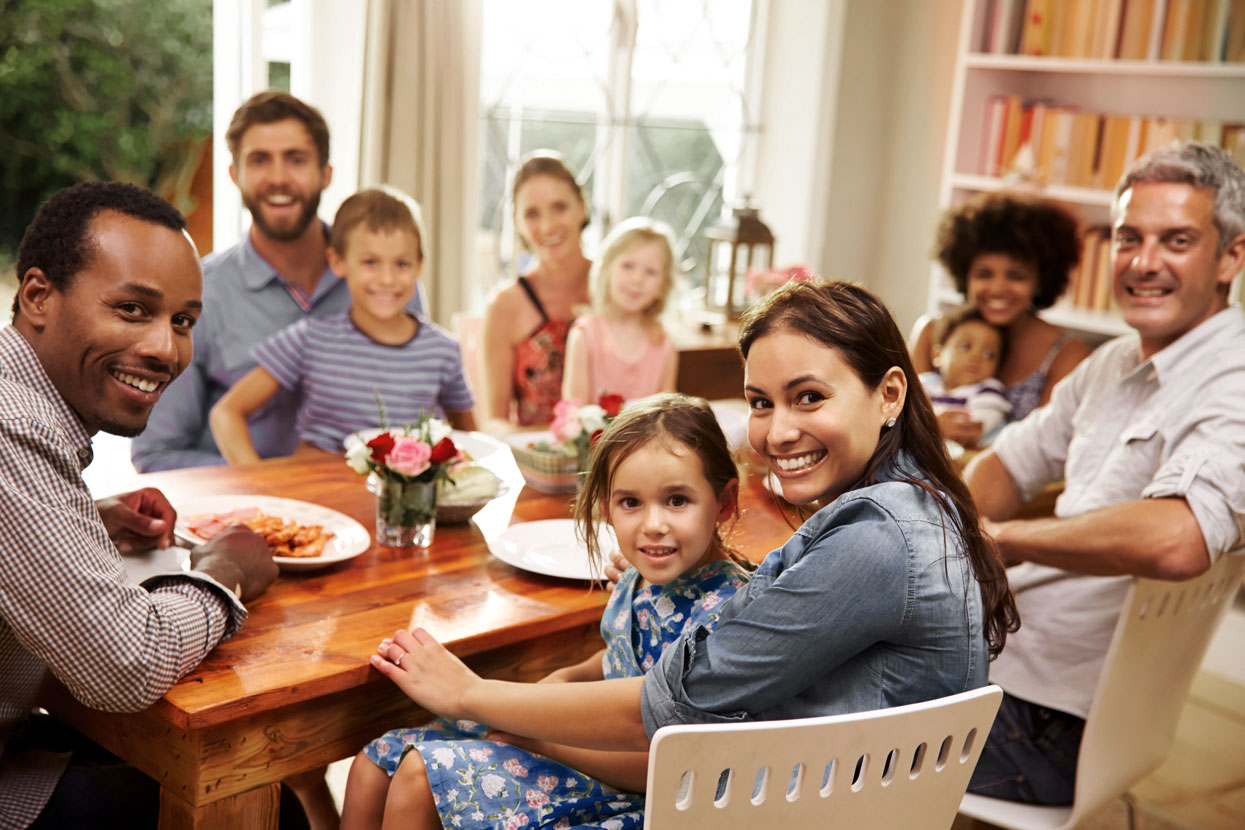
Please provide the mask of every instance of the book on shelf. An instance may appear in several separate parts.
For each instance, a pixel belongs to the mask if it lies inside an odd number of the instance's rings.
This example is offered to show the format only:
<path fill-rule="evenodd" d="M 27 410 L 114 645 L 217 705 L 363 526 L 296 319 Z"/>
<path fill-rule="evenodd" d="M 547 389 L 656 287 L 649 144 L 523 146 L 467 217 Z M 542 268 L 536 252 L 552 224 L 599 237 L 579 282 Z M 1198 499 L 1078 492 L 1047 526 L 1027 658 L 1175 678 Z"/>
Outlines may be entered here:
<path fill-rule="evenodd" d="M 1071 58 L 1216 62 L 1245 62 L 1245 0 L 985 0 L 982 30 L 975 47 L 984 53 Z"/>
<path fill-rule="evenodd" d="M 1225 28 L 1225 38 L 1223 48 L 1223 60 L 1227 62 L 1245 62 L 1245 0 L 1230 0 L 1230 9 Z"/>
<path fill-rule="evenodd" d="M 1178 141 L 1199 140 L 1223 148 L 1245 167 L 1245 123 L 1227 123 L 1214 119 L 1193 120 L 1091 112 L 1044 101 L 1026 102 L 1017 95 L 992 97 L 987 100 L 977 173 L 995 178 L 1015 174 L 1044 184 L 1110 190 L 1129 164 L 1146 153 Z"/>
<path fill-rule="evenodd" d="M 1060 302 L 1066 307 L 1092 311 L 1109 311 L 1113 302 L 1111 289 L 1112 271 L 1112 258 L 1109 227 L 1102 225 L 1092 225 L 1082 231 L 1082 252 L 1081 259 L 1071 272 L 1068 286 Z"/>
<path fill-rule="evenodd" d="M 1052 38 L 1052 17 L 1056 0 L 1027 0 L 1024 12 L 1024 19 L 1019 46 L 1019 54 L 1033 56 L 1051 55 L 1050 49 Z"/>

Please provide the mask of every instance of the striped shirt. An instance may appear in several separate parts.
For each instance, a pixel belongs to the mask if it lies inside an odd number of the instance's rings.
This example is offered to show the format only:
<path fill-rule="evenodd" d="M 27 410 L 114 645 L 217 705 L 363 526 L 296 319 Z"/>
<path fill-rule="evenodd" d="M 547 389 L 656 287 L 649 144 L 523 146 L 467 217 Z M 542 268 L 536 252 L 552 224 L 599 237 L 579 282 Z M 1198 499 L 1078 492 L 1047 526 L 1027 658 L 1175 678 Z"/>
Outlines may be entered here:
<path fill-rule="evenodd" d="M 256 361 L 285 389 L 297 391 L 300 397 L 297 424 L 299 438 L 331 452 L 341 451 L 346 435 L 380 425 L 375 395 L 381 396 L 390 426 L 415 422 L 423 413 L 440 417 L 446 412 L 469 412 L 475 404 L 464 374 L 458 343 L 446 332 L 419 314 L 416 334 L 403 345 L 380 344 L 358 329 L 347 312 L 328 317 L 304 319 L 284 329 L 254 349 Z"/>
<path fill-rule="evenodd" d="M 246 612 L 227 590 L 202 574 L 162 575 L 146 580 L 143 588 L 130 581 L 80 473 L 92 458 L 89 435 L 80 420 L 54 387 L 29 343 L 16 328 L 0 327 L 0 679 L 0 828 L 25 828 L 38 816 L 68 763 L 68 755 L 40 751 L 4 752 L 10 739 L 36 703 L 36 693 L 47 669 L 85 706 L 106 711 L 138 711 L 154 703 L 217 644 L 237 631 Z"/>

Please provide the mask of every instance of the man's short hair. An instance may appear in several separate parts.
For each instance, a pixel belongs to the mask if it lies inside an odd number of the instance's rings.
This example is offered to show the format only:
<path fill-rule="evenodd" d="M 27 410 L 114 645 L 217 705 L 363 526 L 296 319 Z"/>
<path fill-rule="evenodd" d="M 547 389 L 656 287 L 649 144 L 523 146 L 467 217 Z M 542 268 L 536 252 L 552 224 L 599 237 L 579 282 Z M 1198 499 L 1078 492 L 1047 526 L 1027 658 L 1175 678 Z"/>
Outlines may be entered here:
<path fill-rule="evenodd" d="M 426 260 L 428 253 L 425 230 L 420 206 L 407 194 L 395 188 L 383 185 L 362 190 L 347 198 L 340 206 L 335 216 L 330 233 L 329 244 L 338 255 L 345 258 L 349 233 L 362 224 L 373 232 L 404 230 L 414 234 L 418 245 L 420 261 Z"/>
<path fill-rule="evenodd" d="M 1125 192 L 1137 184 L 1152 183 L 1181 183 L 1212 191 L 1214 195 L 1213 222 L 1219 234 L 1216 256 L 1221 255 L 1231 241 L 1245 232 L 1245 173 L 1222 148 L 1198 142 L 1182 142 L 1145 154 L 1127 169 L 1115 189 L 1112 210 L 1113 219 L 1118 218 L 1120 199 Z"/>
<path fill-rule="evenodd" d="M 39 268 L 56 290 L 63 293 L 68 289 L 74 276 L 89 266 L 96 253 L 96 242 L 88 233 L 89 226 L 96 215 L 104 211 L 113 211 L 180 232 L 186 229 L 186 220 L 169 202 L 144 188 L 124 182 L 82 182 L 57 192 L 41 206 L 21 240 L 17 260 L 18 283 L 31 268 Z M 12 310 L 16 320 L 20 294 L 14 298 Z"/>
<path fill-rule="evenodd" d="M 234 163 L 238 163 L 238 154 L 243 135 L 251 127 L 257 124 L 270 124 L 289 119 L 299 120 L 306 128 L 316 147 L 321 168 L 329 163 L 329 129 L 322 115 L 316 108 L 285 92 L 274 90 L 254 94 L 235 111 L 226 132 L 226 143 Z"/>

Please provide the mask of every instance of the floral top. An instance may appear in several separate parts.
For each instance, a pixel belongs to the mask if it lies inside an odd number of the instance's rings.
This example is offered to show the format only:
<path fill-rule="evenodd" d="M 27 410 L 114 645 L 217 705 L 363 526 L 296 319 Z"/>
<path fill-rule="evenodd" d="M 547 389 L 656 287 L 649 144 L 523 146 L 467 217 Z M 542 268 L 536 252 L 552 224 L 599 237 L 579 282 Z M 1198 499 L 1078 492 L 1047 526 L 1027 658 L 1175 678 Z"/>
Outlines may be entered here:
<path fill-rule="evenodd" d="M 747 582 L 748 575 L 740 566 L 728 560 L 717 560 L 684 574 L 668 583 L 637 588 L 642 578 L 634 567 L 629 567 L 620 579 L 602 617 L 601 633 L 606 645 L 603 668 L 606 679 L 639 676 L 651 669 L 665 647 L 684 632 L 703 625 L 711 629 L 716 623 L 723 604 Z"/>
<path fill-rule="evenodd" d="M 548 424 L 553 419 L 553 406 L 560 400 L 567 338 L 573 320 L 556 320 L 549 317 L 530 284 L 524 277 L 519 277 L 517 281 L 542 318 L 542 323 L 514 348 L 513 394 L 517 404 L 517 420 L 520 425 Z"/>

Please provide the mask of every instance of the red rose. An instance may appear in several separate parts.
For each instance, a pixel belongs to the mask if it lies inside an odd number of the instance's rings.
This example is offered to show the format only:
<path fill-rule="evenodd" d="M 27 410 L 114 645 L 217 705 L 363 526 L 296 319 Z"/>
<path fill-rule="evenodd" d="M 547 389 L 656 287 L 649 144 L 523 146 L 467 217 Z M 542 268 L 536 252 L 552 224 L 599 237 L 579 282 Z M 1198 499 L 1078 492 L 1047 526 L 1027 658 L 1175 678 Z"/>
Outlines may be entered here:
<path fill-rule="evenodd" d="M 444 437 L 432 449 L 430 459 L 430 463 L 434 465 L 447 462 L 455 458 L 460 453 L 449 437 Z"/>
<path fill-rule="evenodd" d="M 614 417 L 618 415 L 624 402 L 623 396 L 616 394 L 607 394 L 600 397 L 599 404 L 609 417 Z"/>
<path fill-rule="evenodd" d="M 590 446 L 595 446 L 598 441 L 603 433 L 604 430 L 598 429 L 591 434 L 590 439 Z"/>
<path fill-rule="evenodd" d="M 372 459 L 378 463 L 383 464 L 395 445 L 395 438 L 387 431 L 381 433 L 367 443 Z"/>

